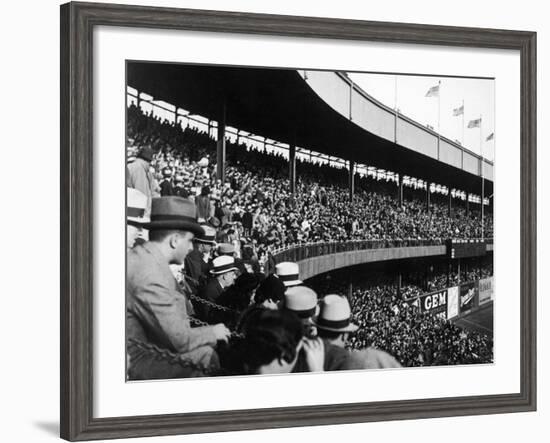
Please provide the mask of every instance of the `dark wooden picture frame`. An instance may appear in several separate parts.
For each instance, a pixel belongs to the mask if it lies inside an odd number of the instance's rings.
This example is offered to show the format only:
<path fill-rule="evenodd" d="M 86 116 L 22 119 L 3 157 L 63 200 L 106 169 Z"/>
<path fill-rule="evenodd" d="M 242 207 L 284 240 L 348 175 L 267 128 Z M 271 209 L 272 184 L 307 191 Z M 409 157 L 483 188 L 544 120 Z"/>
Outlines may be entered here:
<path fill-rule="evenodd" d="M 70 441 L 81 440 L 195 433 L 408 419 L 531 411 L 536 410 L 536 33 L 529 32 L 318 18 L 84 3 L 69 3 L 61 6 L 61 215 L 61 437 Z M 462 397 L 295 407 L 268 409 L 102 418 L 93 418 L 93 324 L 92 320 L 93 292 L 93 207 L 92 80 L 93 28 L 100 25 L 130 27 L 225 32 L 282 36 L 358 40 L 518 50 L 520 54 L 521 72 L 521 216 L 521 290 L 520 294 L 521 348 L 521 393 Z"/>

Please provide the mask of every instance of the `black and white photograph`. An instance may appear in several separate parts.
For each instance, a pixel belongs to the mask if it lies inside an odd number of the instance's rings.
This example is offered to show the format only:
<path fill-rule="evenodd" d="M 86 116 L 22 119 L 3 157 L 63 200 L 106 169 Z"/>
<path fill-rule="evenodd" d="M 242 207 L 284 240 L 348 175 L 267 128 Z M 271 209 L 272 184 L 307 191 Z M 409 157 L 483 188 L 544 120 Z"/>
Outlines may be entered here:
<path fill-rule="evenodd" d="M 126 363 L 126 381 L 333 371 L 419 368 L 429 366 L 485 365 L 494 363 L 493 308 L 495 301 L 493 274 L 493 186 L 496 149 L 494 79 L 368 72 L 325 71 L 302 68 L 270 68 L 126 60 Z"/>

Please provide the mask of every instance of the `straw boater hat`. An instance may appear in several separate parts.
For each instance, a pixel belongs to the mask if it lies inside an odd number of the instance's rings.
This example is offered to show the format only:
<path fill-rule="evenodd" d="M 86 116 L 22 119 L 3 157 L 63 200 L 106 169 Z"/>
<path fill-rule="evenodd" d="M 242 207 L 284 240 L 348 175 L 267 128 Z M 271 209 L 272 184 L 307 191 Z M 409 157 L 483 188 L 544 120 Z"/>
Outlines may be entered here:
<path fill-rule="evenodd" d="M 276 275 L 282 280 L 285 286 L 289 287 L 299 285 L 303 283 L 299 278 L 299 267 L 297 263 L 291 262 L 282 262 L 276 265 L 275 270 Z"/>
<path fill-rule="evenodd" d="M 218 253 L 221 255 L 225 255 L 232 256 L 235 252 L 235 246 L 229 243 L 220 243 L 218 246 Z"/>
<path fill-rule="evenodd" d="M 132 188 L 127 188 L 127 221 L 133 224 L 137 224 L 141 226 L 143 224 L 149 222 L 149 218 L 145 216 L 145 212 L 147 207 L 147 196 L 140 191 L 136 189 Z"/>
<path fill-rule="evenodd" d="M 216 243 L 215 239 L 216 235 L 216 233 L 215 229 L 208 225 L 202 224 L 201 225 L 205 233 L 202 237 L 198 237 L 194 240 L 197 242 L 206 244 L 215 245 Z"/>
<path fill-rule="evenodd" d="M 316 313 L 317 305 L 317 294 L 311 289 L 305 286 L 295 286 L 286 290 L 284 297 L 284 308 L 293 312 L 303 319 L 311 317 Z"/>
<path fill-rule="evenodd" d="M 312 322 L 317 328 L 334 332 L 355 332 L 359 327 L 351 322 L 351 310 L 347 298 L 335 294 L 331 294 L 324 297 L 321 303 L 319 315 L 312 320 Z"/>
<path fill-rule="evenodd" d="M 212 262 L 213 268 L 209 271 L 213 275 L 220 275 L 226 273 L 230 271 L 239 271 L 235 264 L 234 258 L 229 256 L 220 256 L 215 258 Z"/>
<path fill-rule="evenodd" d="M 151 218 L 150 222 L 143 224 L 145 228 L 151 230 L 179 230 L 192 232 L 199 237 L 204 235 L 204 229 L 196 222 L 196 207 L 190 200 L 176 196 L 161 197 L 153 198 L 152 203 Z"/>

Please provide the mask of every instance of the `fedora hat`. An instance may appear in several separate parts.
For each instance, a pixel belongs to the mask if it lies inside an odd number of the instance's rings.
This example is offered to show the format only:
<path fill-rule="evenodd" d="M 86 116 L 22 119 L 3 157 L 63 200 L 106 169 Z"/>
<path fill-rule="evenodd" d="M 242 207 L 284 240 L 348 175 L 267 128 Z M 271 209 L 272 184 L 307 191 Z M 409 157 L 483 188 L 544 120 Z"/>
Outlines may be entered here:
<path fill-rule="evenodd" d="M 127 188 L 127 209 L 126 213 L 128 222 L 141 225 L 145 223 L 149 222 L 149 218 L 145 216 L 147 205 L 147 196 L 140 191 L 136 189 L 132 188 Z"/>
<path fill-rule="evenodd" d="M 179 230 L 192 232 L 198 236 L 204 236 L 204 230 L 196 220 L 196 207 L 190 200 L 177 196 L 167 196 L 165 197 L 157 197 L 152 199 L 151 219 L 149 223 L 144 224 L 145 228 L 151 230 Z"/>
<path fill-rule="evenodd" d="M 212 262 L 212 268 L 209 272 L 213 275 L 220 275 L 226 273 L 230 271 L 238 271 L 238 269 L 235 265 L 235 261 L 233 257 L 227 256 L 220 256 L 215 258 Z"/>
<path fill-rule="evenodd" d="M 319 315 L 312 320 L 312 322 L 317 328 L 334 332 L 355 332 L 359 327 L 351 322 L 351 311 L 349 303 L 346 297 L 334 294 L 329 294 L 324 297 L 321 302 L 320 311 Z"/>
<path fill-rule="evenodd" d="M 195 241 L 201 243 L 215 245 L 216 243 L 215 239 L 216 235 L 216 230 L 210 226 L 205 224 L 201 224 L 201 226 L 205 232 L 203 236 L 199 237 L 196 238 Z"/>
<path fill-rule="evenodd" d="M 295 286 L 287 289 L 284 295 L 284 308 L 293 312 L 303 319 L 311 317 L 316 313 L 318 297 L 315 291 L 305 286 Z"/>
<path fill-rule="evenodd" d="M 216 217 L 210 217 L 208 220 L 208 221 L 214 228 L 219 227 L 220 223 L 220 220 Z"/>
<path fill-rule="evenodd" d="M 299 267 L 297 263 L 293 262 L 281 262 L 275 266 L 275 273 L 287 287 L 299 285 L 303 283 L 299 278 Z"/>
<path fill-rule="evenodd" d="M 141 148 L 138 154 L 138 157 L 143 159 L 149 162 L 153 159 L 154 153 L 153 149 L 148 145 L 146 145 Z"/>

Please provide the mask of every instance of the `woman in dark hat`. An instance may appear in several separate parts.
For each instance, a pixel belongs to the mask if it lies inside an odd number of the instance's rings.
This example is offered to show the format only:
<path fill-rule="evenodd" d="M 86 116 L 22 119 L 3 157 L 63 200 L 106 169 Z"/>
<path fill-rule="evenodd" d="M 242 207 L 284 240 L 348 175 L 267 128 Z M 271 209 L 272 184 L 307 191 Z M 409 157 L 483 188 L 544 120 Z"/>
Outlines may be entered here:
<path fill-rule="evenodd" d="M 278 309 L 279 304 L 282 302 L 286 288 L 283 282 L 279 278 L 272 274 L 263 280 L 256 291 L 254 298 L 254 304 L 271 309 Z"/>

